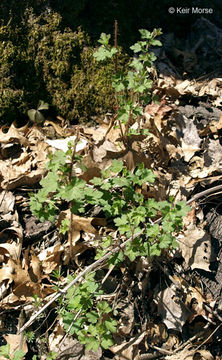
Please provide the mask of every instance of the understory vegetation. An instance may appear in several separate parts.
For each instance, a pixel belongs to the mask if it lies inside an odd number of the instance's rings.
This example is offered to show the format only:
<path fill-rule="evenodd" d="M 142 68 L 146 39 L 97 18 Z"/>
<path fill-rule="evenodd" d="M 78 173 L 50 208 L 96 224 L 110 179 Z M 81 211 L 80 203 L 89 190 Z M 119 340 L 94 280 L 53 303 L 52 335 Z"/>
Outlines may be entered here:
<path fill-rule="evenodd" d="M 115 20 L 113 34 L 103 32 L 92 40 L 83 27 L 76 27 L 75 31 L 66 25 L 73 18 L 67 14 L 66 22 L 55 9 L 64 6 L 59 1 L 50 7 L 50 1 L 39 0 L 43 11 L 24 4 L 24 10 L 0 23 L 0 125 L 0 194 L 0 279 L 1 289 L 0 358 L 11 360 L 61 360 L 65 358 L 93 359 L 140 360 L 148 358 L 191 359 L 213 359 L 210 352 L 220 335 L 221 327 L 220 295 L 216 299 L 208 281 L 203 282 L 199 270 L 213 276 L 221 262 L 221 253 L 215 260 L 210 231 L 218 239 L 217 250 L 220 246 L 221 230 L 215 233 L 214 217 L 207 217 L 208 197 L 214 206 L 218 195 L 215 217 L 221 205 L 221 174 L 218 169 L 221 163 L 221 90 L 214 79 L 208 83 L 188 82 L 185 61 L 180 65 L 186 80 L 169 75 L 171 61 L 167 57 L 170 46 L 163 46 L 165 41 L 170 43 L 177 61 L 189 53 L 173 49 L 177 41 L 168 34 L 160 38 L 162 30 L 155 27 L 153 32 L 141 27 L 138 40 L 126 50 L 118 45 L 119 29 Z M 76 1 L 76 17 L 89 2 Z M 210 117 L 209 104 L 212 104 L 212 119 L 202 123 L 201 114 Z M 161 58 L 155 70 L 156 57 Z M 7 10 L 6 2 L 0 10 Z M 209 102 L 202 108 L 207 96 Z M 196 105 L 191 105 L 192 95 Z M 215 180 L 216 186 L 208 188 Z M 196 48 L 199 55 L 205 53 Z M 215 275 L 215 284 L 220 282 Z M 219 345 L 214 353 L 219 354 Z M 67 2 L 71 8 L 72 1 Z"/>

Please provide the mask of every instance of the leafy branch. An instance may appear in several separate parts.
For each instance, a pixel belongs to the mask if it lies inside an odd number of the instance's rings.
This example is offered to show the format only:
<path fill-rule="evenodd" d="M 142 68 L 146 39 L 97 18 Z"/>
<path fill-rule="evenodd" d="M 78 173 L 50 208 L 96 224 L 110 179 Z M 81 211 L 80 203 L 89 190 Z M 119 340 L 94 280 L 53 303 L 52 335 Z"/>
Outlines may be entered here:
<path fill-rule="evenodd" d="M 139 41 L 130 47 L 134 54 L 127 73 L 122 72 L 114 74 L 111 79 L 113 88 L 115 89 L 117 96 L 117 103 L 118 101 L 116 121 L 120 124 L 119 125 L 122 130 L 121 124 L 125 124 L 125 135 L 139 134 L 143 132 L 140 126 L 140 121 L 143 116 L 144 106 L 150 102 L 151 98 L 152 81 L 150 78 L 150 74 L 149 69 L 153 66 L 153 62 L 157 59 L 153 51 L 149 52 L 149 48 L 155 46 L 161 46 L 161 42 L 155 38 L 161 34 L 161 29 L 154 29 L 152 33 L 144 29 L 139 30 L 141 37 L 141 41 Z M 115 55 L 115 61 L 117 58 L 117 54 L 118 50 L 116 46 L 113 47 L 109 44 L 110 36 L 102 33 L 98 42 L 102 45 L 94 52 L 94 56 L 97 61 L 111 60 Z"/>

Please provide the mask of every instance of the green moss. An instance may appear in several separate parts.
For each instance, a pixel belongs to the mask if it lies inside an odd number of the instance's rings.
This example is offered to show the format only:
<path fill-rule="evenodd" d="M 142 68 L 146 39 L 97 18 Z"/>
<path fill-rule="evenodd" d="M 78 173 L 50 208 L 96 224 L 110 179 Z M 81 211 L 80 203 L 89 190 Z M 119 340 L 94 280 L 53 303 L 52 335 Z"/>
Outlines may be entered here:
<path fill-rule="evenodd" d="M 40 99 L 49 103 L 56 114 L 64 117 L 72 122 L 85 121 L 89 120 L 92 116 L 100 114 L 112 109 L 115 101 L 110 77 L 115 68 L 114 64 L 97 64 L 93 57 L 94 48 L 92 46 L 88 35 L 79 28 L 74 32 L 68 28 L 62 30 L 61 23 L 61 16 L 55 12 L 46 12 L 36 17 L 29 8 L 24 15 L 22 23 L 19 27 L 12 24 L 0 27 L 0 76 L 3 80 L 0 86 L 0 122 L 9 122 L 27 114 L 27 110 L 36 106 Z M 121 55 L 118 67 L 122 67 L 127 60 L 127 56 Z"/>

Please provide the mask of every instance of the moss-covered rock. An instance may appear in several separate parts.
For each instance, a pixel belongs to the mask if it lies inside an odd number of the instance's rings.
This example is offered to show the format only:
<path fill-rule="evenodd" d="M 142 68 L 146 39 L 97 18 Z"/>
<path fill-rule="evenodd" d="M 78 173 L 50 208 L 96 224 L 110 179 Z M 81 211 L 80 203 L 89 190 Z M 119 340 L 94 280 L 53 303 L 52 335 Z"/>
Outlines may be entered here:
<path fill-rule="evenodd" d="M 94 115 L 111 110 L 115 101 L 112 86 L 110 79 L 115 67 L 113 63 L 97 64 L 93 57 L 94 48 L 93 48 L 88 35 L 79 28 L 75 32 L 68 28 L 62 30 L 61 23 L 61 16 L 57 13 L 50 10 L 46 11 L 39 16 L 34 15 L 33 11 L 29 9 L 24 14 L 22 23 L 18 27 L 13 24 L 4 25 L 0 26 L 0 76 L 2 80 L 0 88 L 0 122 L 10 122 L 26 115 L 28 109 L 35 107 L 40 99 L 49 103 L 57 114 L 73 122 L 88 120 Z M 117 67 L 122 67 L 127 60 L 127 56 L 120 56 Z"/>

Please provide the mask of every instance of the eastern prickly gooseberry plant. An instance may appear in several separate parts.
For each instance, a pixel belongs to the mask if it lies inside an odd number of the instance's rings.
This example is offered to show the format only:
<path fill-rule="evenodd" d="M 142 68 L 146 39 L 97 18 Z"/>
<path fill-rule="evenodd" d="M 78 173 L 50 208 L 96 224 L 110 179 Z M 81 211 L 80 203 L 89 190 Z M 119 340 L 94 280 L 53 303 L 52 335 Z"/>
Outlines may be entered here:
<path fill-rule="evenodd" d="M 144 29 L 139 30 L 142 39 L 129 48 L 135 53 L 129 66 L 130 70 L 125 74 L 122 72 L 114 74 L 111 80 L 114 89 L 117 94 L 117 121 L 121 128 L 121 124 L 125 124 L 125 128 L 126 130 L 124 135 L 138 134 L 143 132 L 140 126 L 140 121 L 143 117 L 144 107 L 146 105 L 151 101 L 151 94 L 152 82 L 149 71 L 156 59 L 155 53 L 149 51 L 150 46 L 161 46 L 161 42 L 155 38 L 162 33 L 160 29 L 154 29 L 152 33 Z M 114 56 L 117 62 L 117 47 L 113 47 L 109 44 L 110 36 L 102 33 L 98 42 L 102 45 L 95 51 L 94 56 L 97 61 L 111 60 Z"/>
<path fill-rule="evenodd" d="M 70 145 L 67 152 L 57 151 L 54 155 L 50 155 L 50 160 L 47 166 L 48 174 L 39 182 L 42 187 L 36 194 L 31 194 L 30 205 L 32 211 L 41 221 L 48 220 L 53 221 L 63 205 L 69 206 L 71 213 L 89 216 L 97 206 L 100 210 L 100 215 L 107 219 L 108 223 L 119 236 L 115 239 L 110 236 L 104 237 L 103 241 L 97 244 L 97 259 L 101 257 L 117 246 L 121 249 L 110 255 L 108 261 L 109 266 L 117 266 L 127 257 L 132 261 L 141 256 L 160 256 L 162 249 L 177 248 L 177 243 L 174 235 L 182 229 L 182 219 L 187 213 L 189 208 L 183 200 L 174 205 L 172 201 L 157 201 L 152 198 L 147 198 L 143 191 L 144 185 L 154 184 L 155 176 L 152 170 L 144 168 L 144 164 L 139 164 L 134 171 L 129 171 L 122 161 L 113 160 L 112 165 L 101 173 L 101 177 L 94 177 L 88 184 L 74 173 L 73 164 L 78 161 L 81 166 L 81 160 Z M 95 350 L 100 346 L 107 348 L 113 344 L 112 335 L 116 330 L 117 322 L 112 316 L 112 309 L 108 302 L 100 301 L 100 297 L 103 293 L 95 279 L 93 273 L 89 273 L 82 283 L 72 287 L 68 291 L 65 298 L 61 299 L 59 312 L 63 319 L 65 330 L 76 336 L 81 343 L 86 345 L 87 349 Z M 69 219 L 65 219 L 60 228 L 61 233 L 71 232 Z M 129 239 L 123 251 L 121 245 L 125 239 Z"/>
<path fill-rule="evenodd" d="M 95 280 L 95 273 L 91 273 L 87 275 L 82 283 L 75 287 L 71 287 L 67 292 L 65 301 L 62 302 L 59 312 L 63 319 L 64 326 L 64 330 L 70 334 L 76 336 L 80 342 L 85 345 L 87 350 L 91 349 L 95 351 L 101 346 L 106 349 L 113 345 L 112 334 L 116 332 L 117 322 L 116 320 L 112 318 L 112 309 L 108 302 L 100 299 L 103 294 L 99 284 Z M 74 278 L 70 276 L 68 280 L 72 281 Z"/>
<path fill-rule="evenodd" d="M 143 186 L 153 184 L 155 180 L 155 175 L 150 169 L 146 169 L 143 164 L 138 164 L 134 171 L 129 171 L 122 161 L 113 160 L 112 165 L 101 173 L 101 177 L 94 177 L 89 184 L 75 174 L 73 165 L 78 162 L 81 167 L 81 158 L 76 155 L 75 144 L 69 146 L 68 152 L 58 151 L 51 155 L 47 167 L 48 173 L 40 182 L 41 188 L 36 194 L 32 194 L 30 200 L 31 211 L 42 221 L 47 220 L 54 221 L 55 217 L 65 206 L 69 207 L 71 213 L 88 216 L 97 208 L 101 217 L 106 218 L 110 228 L 114 229 L 115 236 L 108 235 L 95 245 L 97 249 L 95 260 L 109 254 L 108 264 L 113 267 L 118 266 L 126 257 L 133 262 L 138 256 L 160 256 L 162 249 L 176 248 L 177 244 L 175 236 L 182 228 L 182 219 L 187 213 L 189 209 L 184 200 L 174 205 L 173 200 L 159 202 L 152 198 L 148 198 Z M 95 279 L 95 274 L 91 272 L 84 278 L 80 284 L 70 287 L 65 296 L 59 300 L 59 313 L 63 319 L 64 329 L 75 337 L 89 349 L 95 350 L 100 346 L 107 349 L 113 344 L 112 335 L 116 331 L 117 323 L 112 315 L 113 311 L 108 302 L 99 300 L 104 293 Z M 116 118 L 123 136 L 141 133 L 140 122 L 143 116 L 144 107 L 151 99 L 151 93 L 152 81 L 149 77 L 149 70 L 156 58 L 152 52 L 148 52 L 150 46 L 161 46 L 160 42 L 154 38 L 162 33 L 158 28 L 151 33 L 146 30 L 140 30 L 142 40 L 134 44 L 131 48 L 136 56 L 130 64 L 130 70 L 126 73 L 115 74 L 112 79 L 113 86 L 117 94 L 117 114 Z M 117 55 L 118 49 L 109 45 L 110 35 L 102 34 L 99 41 L 101 45 L 93 56 L 99 61 L 110 60 Z M 72 228 L 72 218 L 63 220 L 59 229 L 61 233 L 71 234 Z M 125 133 L 121 130 L 124 123 Z M 131 127 L 137 122 L 138 127 Z M 119 251 L 112 251 L 118 247 Z M 70 250 L 72 246 L 70 241 Z"/>

